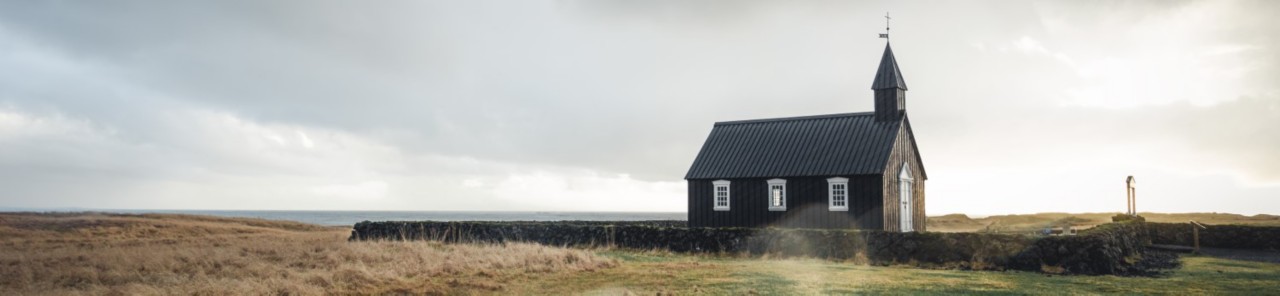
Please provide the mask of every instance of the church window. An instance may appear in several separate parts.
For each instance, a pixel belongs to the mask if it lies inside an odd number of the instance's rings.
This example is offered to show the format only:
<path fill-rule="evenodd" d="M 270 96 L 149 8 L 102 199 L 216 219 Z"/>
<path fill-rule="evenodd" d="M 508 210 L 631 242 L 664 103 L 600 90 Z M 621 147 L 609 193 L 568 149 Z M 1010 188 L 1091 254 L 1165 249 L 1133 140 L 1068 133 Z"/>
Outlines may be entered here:
<path fill-rule="evenodd" d="M 849 207 L 848 188 L 848 178 L 835 177 L 835 178 L 828 178 L 829 190 L 829 211 L 847 211 Z"/>
<path fill-rule="evenodd" d="M 767 181 L 769 191 L 767 192 L 768 200 L 768 209 L 771 211 L 786 211 L 786 180 L 782 179 L 772 179 Z"/>
<path fill-rule="evenodd" d="M 713 187 L 714 189 L 713 194 L 714 200 L 713 209 L 717 211 L 728 211 L 730 208 L 730 181 L 726 180 L 713 181 Z"/>

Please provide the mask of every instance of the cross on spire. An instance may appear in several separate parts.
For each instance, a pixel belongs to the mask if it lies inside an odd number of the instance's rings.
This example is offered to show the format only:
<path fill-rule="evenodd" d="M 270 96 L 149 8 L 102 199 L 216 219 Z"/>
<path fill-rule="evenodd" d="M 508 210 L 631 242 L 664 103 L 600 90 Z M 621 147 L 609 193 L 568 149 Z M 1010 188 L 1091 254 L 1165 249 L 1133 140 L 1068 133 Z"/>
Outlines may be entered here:
<path fill-rule="evenodd" d="M 887 11 L 885 16 L 884 16 L 886 20 L 886 32 L 879 35 L 879 38 L 889 39 L 890 22 L 891 18 L 888 12 Z"/>

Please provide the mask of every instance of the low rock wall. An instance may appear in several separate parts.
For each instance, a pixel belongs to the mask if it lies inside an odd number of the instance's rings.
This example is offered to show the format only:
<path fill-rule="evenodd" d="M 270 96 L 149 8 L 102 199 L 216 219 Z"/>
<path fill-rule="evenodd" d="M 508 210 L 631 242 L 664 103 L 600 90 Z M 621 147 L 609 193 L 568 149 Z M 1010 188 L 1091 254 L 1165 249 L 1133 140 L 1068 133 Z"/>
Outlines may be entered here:
<path fill-rule="evenodd" d="M 1120 222 L 1101 225 L 1085 230 L 1074 236 L 1055 236 L 1039 238 L 1011 260 L 1015 265 L 1012 269 L 1027 270 L 1039 269 L 1043 271 L 1076 274 L 1132 274 L 1145 272 L 1139 264 L 1146 246 L 1150 244 L 1143 222 Z"/>
<path fill-rule="evenodd" d="M 818 229 L 746 228 L 688 228 L 671 222 L 590 222 L 440 222 L 430 221 L 408 222 L 365 222 L 355 224 L 350 240 L 430 240 L 454 243 L 503 243 L 511 241 L 529 242 L 557 246 L 596 247 L 614 247 L 645 250 L 656 249 L 679 252 L 734 253 L 756 255 L 812 257 L 861 262 L 878 265 L 905 264 L 925 267 L 994 270 L 1010 269 L 1085 274 L 1122 274 L 1132 272 L 1133 256 L 1140 256 L 1145 235 L 1140 223 L 1114 223 L 1074 236 L 1039 238 L 1022 235 L 971 233 L 902 233 L 892 232 Z"/>
<path fill-rule="evenodd" d="M 1226 225 L 1206 225 L 1206 229 L 1200 229 L 1200 245 L 1206 247 L 1249 249 L 1280 250 L 1280 227 L 1270 226 Z M 1190 246 L 1194 245 L 1192 225 L 1188 223 L 1146 223 L 1152 243 Z"/>

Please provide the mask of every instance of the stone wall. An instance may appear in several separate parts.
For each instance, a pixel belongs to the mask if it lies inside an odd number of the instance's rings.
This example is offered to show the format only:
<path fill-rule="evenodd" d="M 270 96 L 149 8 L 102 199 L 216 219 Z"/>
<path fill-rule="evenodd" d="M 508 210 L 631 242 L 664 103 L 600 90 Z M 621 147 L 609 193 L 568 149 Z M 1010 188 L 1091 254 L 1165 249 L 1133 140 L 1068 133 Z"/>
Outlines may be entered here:
<path fill-rule="evenodd" d="M 1037 240 L 1029 247 L 1025 249 L 1012 260 L 1016 266 L 1012 269 L 1029 270 L 1039 269 L 1046 271 L 1076 274 L 1131 274 L 1144 272 L 1138 263 L 1143 259 L 1144 247 L 1150 244 L 1145 227 L 1145 223 L 1137 222 L 1121 222 L 1101 225 L 1081 232 L 1074 236 L 1058 236 L 1044 237 Z"/>
<path fill-rule="evenodd" d="M 904 264 L 925 267 L 992 270 L 1010 269 L 1085 274 L 1124 274 L 1132 272 L 1136 258 L 1140 259 L 1146 233 L 1140 223 L 1113 223 L 1073 236 L 1039 238 L 1021 235 L 973 233 L 905 233 L 874 231 L 762 228 L 687 228 L 672 222 L 521 222 L 365 222 L 355 224 L 350 240 L 432 240 L 453 243 L 502 243 L 510 241 L 534 242 L 547 245 L 585 247 L 614 247 L 645 250 L 656 249 L 680 252 L 729 253 L 757 255 L 811 257 L 860 262 L 877 265 Z"/>
<path fill-rule="evenodd" d="M 1207 229 L 1200 229 L 1200 245 L 1206 247 L 1276 250 L 1280 250 L 1280 227 L 1270 226 L 1224 225 L 1206 225 Z M 1152 243 L 1193 246 L 1193 234 L 1192 225 L 1188 223 L 1146 223 Z"/>

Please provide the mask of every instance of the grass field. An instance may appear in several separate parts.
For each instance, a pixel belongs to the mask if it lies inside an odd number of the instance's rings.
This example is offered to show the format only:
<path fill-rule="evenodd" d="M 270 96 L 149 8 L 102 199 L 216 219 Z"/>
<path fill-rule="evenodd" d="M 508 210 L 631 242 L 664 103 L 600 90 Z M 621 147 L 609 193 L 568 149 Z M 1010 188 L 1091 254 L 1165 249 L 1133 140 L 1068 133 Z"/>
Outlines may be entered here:
<path fill-rule="evenodd" d="M 346 242 L 350 230 L 288 222 L 175 215 L 37 214 L 0 214 L 0 295 L 53 294 L 153 294 L 378 294 L 389 293 L 434 294 L 823 294 L 863 293 L 882 294 L 948 294 L 967 293 L 1000 294 L 1280 294 L 1280 265 L 1200 257 L 1183 257 L 1184 267 L 1156 277 L 1059 276 L 1022 272 L 981 272 L 870 266 L 811 259 L 753 258 L 602 249 L 594 250 L 567 249 L 524 244 L 499 245 L 447 245 L 431 242 Z"/>
<path fill-rule="evenodd" d="M 1039 213 L 1035 214 L 999 215 L 976 218 L 972 218 L 962 214 L 956 214 L 927 217 L 927 230 L 941 232 L 980 232 L 1023 233 L 1034 232 L 1049 227 L 1060 227 L 1069 226 L 1081 229 L 1111 222 L 1111 218 L 1118 213 Z M 1245 216 L 1237 214 L 1221 213 L 1145 213 L 1139 213 L 1150 222 L 1175 223 L 1186 223 L 1193 220 L 1205 224 L 1231 224 L 1273 226 L 1280 226 L 1280 216 L 1270 215 L 1264 215 Z"/>
<path fill-rule="evenodd" d="M 505 246 L 473 245 L 446 245 L 423 242 L 346 242 L 350 228 L 330 228 L 290 222 L 177 215 L 27 214 L 0 214 L 0 295 L 46 294 L 205 295 L 381 294 L 388 293 L 428 294 L 456 291 L 499 291 L 509 282 L 550 274 L 585 272 L 616 267 L 616 260 L 596 255 L 591 251 L 547 247 L 529 244 L 513 244 Z"/>
<path fill-rule="evenodd" d="M 585 274 L 563 275 L 561 279 L 551 281 L 554 285 L 538 284 L 515 287 L 518 291 L 557 294 L 584 291 L 630 291 L 639 294 L 669 293 L 680 294 L 700 293 L 741 295 L 746 294 L 930 294 L 945 295 L 968 294 L 1141 294 L 1187 295 L 1192 294 L 1251 295 L 1280 293 L 1280 264 L 1261 263 L 1218 259 L 1207 257 L 1183 257 L 1184 267 L 1156 277 L 1080 276 L 1055 276 L 1025 272 L 991 272 L 919 269 L 900 267 L 877 267 L 807 259 L 770 259 L 718 258 L 656 253 L 650 254 L 614 251 L 601 253 L 622 262 L 619 267 Z"/>

